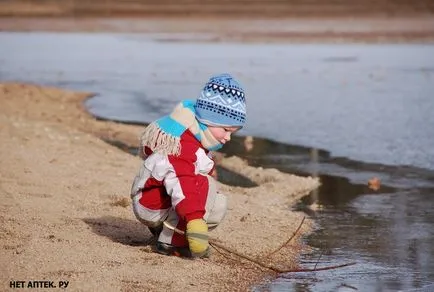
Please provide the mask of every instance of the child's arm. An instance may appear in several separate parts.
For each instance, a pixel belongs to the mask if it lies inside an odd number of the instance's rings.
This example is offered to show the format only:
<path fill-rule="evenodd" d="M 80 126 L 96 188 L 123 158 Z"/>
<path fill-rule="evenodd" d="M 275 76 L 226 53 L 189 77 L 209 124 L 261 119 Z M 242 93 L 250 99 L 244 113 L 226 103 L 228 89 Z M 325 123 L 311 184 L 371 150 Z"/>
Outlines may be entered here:
<path fill-rule="evenodd" d="M 167 192 L 172 197 L 172 204 L 181 220 L 186 221 L 186 237 L 189 244 L 189 248 L 193 257 L 202 257 L 207 255 L 209 250 L 208 235 L 208 227 L 204 219 L 206 201 L 209 187 L 207 177 L 203 175 L 195 173 L 195 164 L 190 161 L 171 156 L 169 156 L 169 162 L 172 167 L 165 177 L 164 182 Z"/>
<path fill-rule="evenodd" d="M 204 186 L 206 178 L 201 175 L 195 174 L 195 166 L 193 162 L 173 156 L 169 156 L 169 162 L 171 166 L 165 176 L 164 183 L 167 193 L 172 197 L 172 205 L 182 220 L 188 222 L 194 219 L 200 219 L 204 217 L 207 192 L 207 186 Z"/>

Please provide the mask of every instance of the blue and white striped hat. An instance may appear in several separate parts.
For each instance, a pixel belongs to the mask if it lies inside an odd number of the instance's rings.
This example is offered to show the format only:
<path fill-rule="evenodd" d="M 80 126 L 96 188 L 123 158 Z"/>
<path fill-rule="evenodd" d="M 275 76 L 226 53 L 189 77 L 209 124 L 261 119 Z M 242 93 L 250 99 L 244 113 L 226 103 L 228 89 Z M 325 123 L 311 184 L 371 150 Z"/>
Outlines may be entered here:
<path fill-rule="evenodd" d="M 196 117 L 201 122 L 207 125 L 216 126 L 230 126 L 241 127 L 245 124 L 246 118 L 246 106 L 244 90 L 237 80 L 229 74 L 225 73 L 211 77 L 203 89 L 200 96 L 197 100 L 195 106 Z"/>

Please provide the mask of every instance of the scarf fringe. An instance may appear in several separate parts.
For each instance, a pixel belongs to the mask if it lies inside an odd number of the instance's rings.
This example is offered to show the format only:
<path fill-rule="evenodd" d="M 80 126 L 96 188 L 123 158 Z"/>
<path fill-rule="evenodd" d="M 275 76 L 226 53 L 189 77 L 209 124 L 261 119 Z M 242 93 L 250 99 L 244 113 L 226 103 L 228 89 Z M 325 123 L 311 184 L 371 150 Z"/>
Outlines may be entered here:
<path fill-rule="evenodd" d="M 147 126 L 142 135 L 141 138 L 142 151 L 144 151 L 145 146 L 149 148 L 154 152 L 159 153 L 165 155 L 172 155 L 179 156 L 181 152 L 181 146 L 180 137 L 176 137 L 164 132 L 159 128 L 155 122 Z"/>
<path fill-rule="evenodd" d="M 196 104 L 190 100 L 185 100 L 178 104 L 170 115 L 161 118 L 147 126 L 141 136 L 141 155 L 146 158 L 145 147 L 148 147 L 152 152 L 164 155 L 172 155 L 179 156 L 181 153 L 181 135 L 187 130 L 191 131 L 191 132 L 202 145 L 206 149 L 213 151 L 221 148 L 222 144 L 214 138 L 209 129 L 206 125 L 202 124 L 196 119 L 194 105 Z"/>

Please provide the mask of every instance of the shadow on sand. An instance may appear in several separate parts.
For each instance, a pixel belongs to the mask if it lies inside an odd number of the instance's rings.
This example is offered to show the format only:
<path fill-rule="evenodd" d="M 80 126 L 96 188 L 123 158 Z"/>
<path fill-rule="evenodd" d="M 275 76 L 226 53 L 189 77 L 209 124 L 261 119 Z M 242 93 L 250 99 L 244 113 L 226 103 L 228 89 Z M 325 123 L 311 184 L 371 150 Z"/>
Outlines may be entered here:
<path fill-rule="evenodd" d="M 126 219 L 110 216 L 103 216 L 105 217 L 93 218 L 86 218 L 82 220 L 91 227 L 93 232 L 97 234 L 108 238 L 115 242 L 130 246 L 147 246 L 152 244 L 154 239 L 152 235 L 144 225 L 137 221 Z"/>

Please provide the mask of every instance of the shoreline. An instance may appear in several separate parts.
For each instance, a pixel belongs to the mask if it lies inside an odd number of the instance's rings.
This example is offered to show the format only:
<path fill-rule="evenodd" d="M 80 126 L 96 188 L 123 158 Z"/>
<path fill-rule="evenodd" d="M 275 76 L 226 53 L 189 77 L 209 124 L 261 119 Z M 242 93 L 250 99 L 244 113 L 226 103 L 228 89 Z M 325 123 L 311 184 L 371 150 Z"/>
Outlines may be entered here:
<path fill-rule="evenodd" d="M 0 98 L 2 105 L 0 112 L 0 137 L 3 142 L 1 147 L 0 186 L 5 200 L 0 204 L 2 228 L 0 260 L 10 263 L 7 271 L 2 271 L 2 285 L 7 289 L 9 281 L 43 279 L 51 281 L 69 280 L 69 287 L 77 291 L 99 290 L 116 291 L 142 290 L 147 291 L 189 290 L 196 291 L 245 291 L 262 281 L 274 278 L 276 274 L 244 261 L 230 260 L 214 250 L 210 259 L 192 261 L 152 253 L 150 233 L 135 219 L 128 201 L 131 182 L 140 164 L 140 159 L 106 143 L 101 139 L 118 140 L 128 145 L 136 145 L 143 127 L 97 120 L 87 113 L 82 103 L 90 94 L 28 84 L 0 83 Z M 218 184 L 221 191 L 229 194 L 229 210 L 223 223 L 210 235 L 220 243 L 242 254 L 260 258 L 276 249 L 290 237 L 301 221 L 303 213 L 289 211 L 289 207 L 320 184 L 317 180 L 282 173 L 276 170 L 251 167 L 235 156 L 221 160 L 225 167 L 242 174 L 260 186 L 251 188 L 234 187 Z M 274 265 L 287 268 L 296 268 L 298 253 L 309 248 L 303 245 L 301 238 L 312 230 L 313 221 L 306 220 L 295 240 L 270 259 Z"/>
<path fill-rule="evenodd" d="M 9 32 L 32 32 L 121 33 L 160 34 L 156 39 L 160 41 L 173 42 L 188 41 L 211 42 L 273 43 L 291 42 L 300 43 L 325 42 L 330 43 L 434 43 L 434 16 L 430 15 L 382 17 L 373 15 L 361 17 L 299 17 L 287 18 L 271 17 L 255 18 L 211 17 L 207 19 L 200 17 L 162 17 L 154 16 L 145 18 L 133 17 L 68 17 L 64 18 L 54 17 L 0 17 L 0 31 Z"/>

